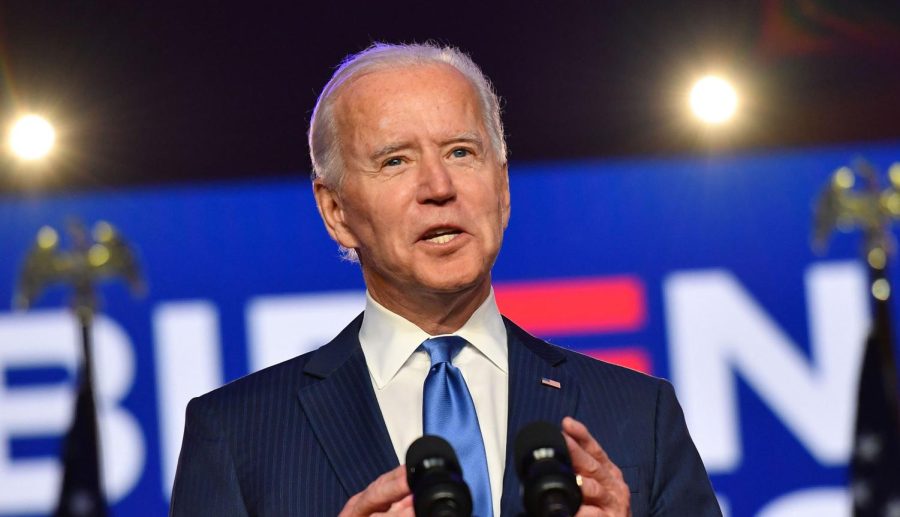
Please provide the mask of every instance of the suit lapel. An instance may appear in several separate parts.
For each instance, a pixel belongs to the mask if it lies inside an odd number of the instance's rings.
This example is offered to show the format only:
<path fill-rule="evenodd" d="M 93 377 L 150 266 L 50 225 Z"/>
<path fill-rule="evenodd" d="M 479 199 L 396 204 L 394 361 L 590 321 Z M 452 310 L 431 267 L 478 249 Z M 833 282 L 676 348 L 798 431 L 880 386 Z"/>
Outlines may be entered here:
<path fill-rule="evenodd" d="M 303 373 L 321 379 L 301 389 L 298 395 L 312 429 L 330 461 L 342 485 L 349 495 L 359 492 L 380 475 L 399 464 L 371 384 L 369 372 L 358 339 L 358 334 L 362 319 L 361 314 L 331 342 L 318 350 L 307 364 Z"/>
<path fill-rule="evenodd" d="M 359 492 L 380 475 L 399 464 L 371 384 L 369 372 L 357 337 L 362 320 L 361 314 L 331 342 L 318 350 L 306 365 L 304 374 L 320 379 L 299 390 L 298 396 L 312 428 L 348 496 Z M 566 357 L 560 350 L 534 337 L 504 318 L 507 330 L 509 362 L 509 383 L 506 457 L 501 506 L 503 515 L 516 515 L 523 512 L 513 453 L 516 434 L 525 424 L 538 420 L 544 420 L 558 425 L 564 416 L 575 414 L 579 393 L 577 383 L 564 367 Z M 541 383 L 542 377 L 559 382 L 559 389 Z"/>
<path fill-rule="evenodd" d="M 577 384 L 572 376 L 567 373 L 565 367 L 565 355 L 555 347 L 535 338 L 504 317 L 507 329 L 509 362 L 509 385 L 506 457 L 501 506 L 503 515 L 516 515 L 522 512 L 519 482 L 515 469 L 514 446 L 517 433 L 525 425 L 538 419 L 559 425 L 563 417 L 575 415 L 579 393 Z M 559 388 L 541 383 L 542 378 L 558 382 Z"/>

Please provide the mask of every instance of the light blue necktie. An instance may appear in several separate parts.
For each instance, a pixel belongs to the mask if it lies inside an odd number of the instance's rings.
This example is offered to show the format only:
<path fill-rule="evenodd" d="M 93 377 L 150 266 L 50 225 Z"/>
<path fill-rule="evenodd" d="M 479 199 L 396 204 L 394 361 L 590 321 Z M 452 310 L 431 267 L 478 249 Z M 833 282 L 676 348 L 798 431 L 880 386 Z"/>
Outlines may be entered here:
<path fill-rule="evenodd" d="M 429 354 L 432 366 L 426 378 L 424 388 L 423 421 L 425 434 L 437 435 L 446 439 L 453 447 L 460 462 L 464 478 L 470 489 L 473 499 L 473 515 L 477 517 L 492 517 L 492 499 L 485 451 L 479 424 L 472 397 L 458 368 L 452 365 L 451 360 L 467 343 L 463 338 L 456 336 L 444 336 L 426 340 L 422 345 Z"/>

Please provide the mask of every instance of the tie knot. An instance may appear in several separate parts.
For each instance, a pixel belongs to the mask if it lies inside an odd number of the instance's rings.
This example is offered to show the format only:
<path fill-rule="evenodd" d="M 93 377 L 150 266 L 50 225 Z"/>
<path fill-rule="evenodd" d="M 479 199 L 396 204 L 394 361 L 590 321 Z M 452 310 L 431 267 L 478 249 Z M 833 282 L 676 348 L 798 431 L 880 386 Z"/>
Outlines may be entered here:
<path fill-rule="evenodd" d="M 468 343 L 463 337 L 452 335 L 427 339 L 422 345 L 430 355 L 432 367 L 441 363 L 451 363 L 452 358 Z"/>

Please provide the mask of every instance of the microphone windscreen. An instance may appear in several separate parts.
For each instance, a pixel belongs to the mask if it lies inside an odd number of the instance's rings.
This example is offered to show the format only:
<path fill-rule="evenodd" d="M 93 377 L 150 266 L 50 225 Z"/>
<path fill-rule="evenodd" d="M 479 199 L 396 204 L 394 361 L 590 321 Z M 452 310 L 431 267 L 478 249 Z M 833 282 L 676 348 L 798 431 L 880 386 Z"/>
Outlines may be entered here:
<path fill-rule="evenodd" d="M 452 447 L 447 441 L 440 437 L 432 435 L 424 435 L 413 442 L 407 450 L 406 459 L 407 469 L 417 467 L 424 459 L 438 457 L 450 462 L 459 470 L 459 463 L 456 455 Z"/>
<path fill-rule="evenodd" d="M 559 427 L 544 421 L 535 421 L 523 427 L 517 434 L 514 450 L 516 465 L 516 470 L 520 477 L 524 475 L 524 469 L 533 457 L 534 451 L 540 449 L 552 449 L 553 457 L 568 465 L 572 464 L 568 454 L 568 449 Z"/>

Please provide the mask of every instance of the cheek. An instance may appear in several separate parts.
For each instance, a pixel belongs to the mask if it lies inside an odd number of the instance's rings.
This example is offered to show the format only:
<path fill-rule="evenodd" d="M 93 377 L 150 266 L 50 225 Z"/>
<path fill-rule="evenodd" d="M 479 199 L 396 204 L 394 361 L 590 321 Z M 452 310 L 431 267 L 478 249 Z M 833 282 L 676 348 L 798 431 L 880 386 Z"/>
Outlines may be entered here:
<path fill-rule="evenodd" d="M 407 244 L 408 225 L 403 216 L 387 199 L 383 205 L 371 208 L 369 214 L 364 214 L 365 218 L 362 222 L 359 233 L 364 245 L 375 252 L 381 260 L 389 259 L 395 261 L 406 253 Z"/>
<path fill-rule="evenodd" d="M 352 224 L 359 229 L 359 231 L 371 235 L 380 233 L 382 229 L 386 225 L 384 221 L 389 218 L 389 203 L 377 203 L 377 196 L 371 196 L 361 203 L 357 203 L 351 213 Z"/>

